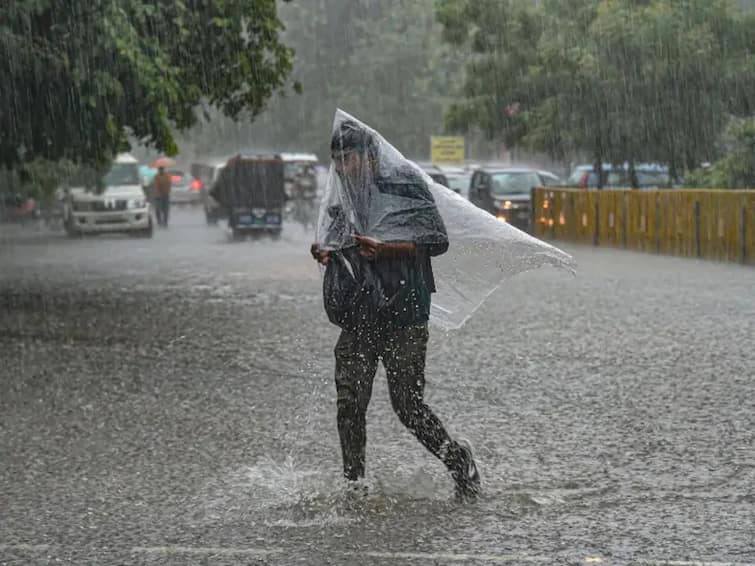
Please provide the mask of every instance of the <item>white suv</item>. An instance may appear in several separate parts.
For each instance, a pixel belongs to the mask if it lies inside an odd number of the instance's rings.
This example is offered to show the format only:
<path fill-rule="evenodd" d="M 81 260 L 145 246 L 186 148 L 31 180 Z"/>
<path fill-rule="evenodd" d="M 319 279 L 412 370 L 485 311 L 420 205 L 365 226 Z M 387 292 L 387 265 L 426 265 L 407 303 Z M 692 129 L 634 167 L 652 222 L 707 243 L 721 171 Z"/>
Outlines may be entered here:
<path fill-rule="evenodd" d="M 76 183 L 68 188 L 64 208 L 64 224 L 67 233 L 72 236 L 88 233 L 125 232 L 151 238 L 153 231 L 153 224 L 150 211 L 150 205 L 141 186 L 137 159 L 128 154 L 121 154 L 115 160 L 110 170 L 102 180 L 102 191 L 97 191 L 88 187 L 75 185 L 84 183 Z"/>

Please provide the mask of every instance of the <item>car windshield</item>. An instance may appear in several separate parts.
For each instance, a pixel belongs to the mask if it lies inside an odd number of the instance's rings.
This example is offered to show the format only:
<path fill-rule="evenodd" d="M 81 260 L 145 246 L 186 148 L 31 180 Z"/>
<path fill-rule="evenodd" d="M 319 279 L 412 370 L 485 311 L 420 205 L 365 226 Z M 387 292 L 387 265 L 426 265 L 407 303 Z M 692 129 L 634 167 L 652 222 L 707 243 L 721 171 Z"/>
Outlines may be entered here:
<path fill-rule="evenodd" d="M 470 176 L 453 176 L 448 178 L 449 184 L 449 188 L 455 191 L 459 192 L 466 193 L 469 187 L 470 181 Z"/>
<path fill-rule="evenodd" d="M 108 173 L 103 178 L 102 183 L 106 186 L 139 185 L 140 181 L 138 166 L 134 163 L 114 163 Z"/>
<path fill-rule="evenodd" d="M 507 172 L 505 173 L 497 173 L 492 175 L 492 181 L 493 193 L 498 195 L 515 194 L 528 194 L 533 187 L 537 187 L 541 184 L 537 174 L 528 172 Z"/>

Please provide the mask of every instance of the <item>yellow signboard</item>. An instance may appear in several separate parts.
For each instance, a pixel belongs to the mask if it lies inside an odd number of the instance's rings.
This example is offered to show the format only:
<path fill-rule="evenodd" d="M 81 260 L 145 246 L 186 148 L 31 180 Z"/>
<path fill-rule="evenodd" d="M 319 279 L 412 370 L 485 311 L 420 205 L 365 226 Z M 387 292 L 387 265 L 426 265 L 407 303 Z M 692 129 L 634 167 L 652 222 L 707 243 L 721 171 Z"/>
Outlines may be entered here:
<path fill-rule="evenodd" d="M 464 161 L 465 155 L 465 142 L 464 137 L 458 136 L 431 136 L 431 161 L 434 163 L 460 163 Z"/>

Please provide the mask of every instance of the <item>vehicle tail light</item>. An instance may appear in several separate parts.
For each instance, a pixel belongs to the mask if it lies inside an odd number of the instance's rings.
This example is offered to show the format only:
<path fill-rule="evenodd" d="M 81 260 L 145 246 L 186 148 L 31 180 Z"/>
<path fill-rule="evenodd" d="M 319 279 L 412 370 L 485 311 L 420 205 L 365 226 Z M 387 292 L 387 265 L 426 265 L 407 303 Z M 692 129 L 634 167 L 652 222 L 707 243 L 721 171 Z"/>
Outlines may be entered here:
<path fill-rule="evenodd" d="M 580 181 L 580 184 L 581 188 L 586 189 L 588 188 L 589 173 L 584 173 Z"/>
<path fill-rule="evenodd" d="M 177 183 L 181 182 L 182 178 L 180 175 L 173 175 L 172 177 L 171 175 L 171 180 L 173 183 Z"/>
<path fill-rule="evenodd" d="M 196 179 L 193 179 L 190 185 L 191 190 L 196 191 L 197 191 L 201 190 L 203 186 L 203 182 L 199 179 L 194 178 Z"/>

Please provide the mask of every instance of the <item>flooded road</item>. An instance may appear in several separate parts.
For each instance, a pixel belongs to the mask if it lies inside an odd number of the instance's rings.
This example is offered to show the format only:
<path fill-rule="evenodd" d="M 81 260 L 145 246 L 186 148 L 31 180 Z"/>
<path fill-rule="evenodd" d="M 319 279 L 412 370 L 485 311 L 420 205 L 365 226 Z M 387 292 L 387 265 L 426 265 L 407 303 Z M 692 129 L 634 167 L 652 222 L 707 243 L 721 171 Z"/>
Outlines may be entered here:
<path fill-rule="evenodd" d="M 755 270 L 735 266 L 588 248 L 570 248 L 580 266 L 576 279 L 549 269 L 518 276 L 496 292 L 461 331 L 432 331 L 428 358 L 427 399 L 453 434 L 469 437 L 476 449 L 483 476 L 484 497 L 473 505 L 454 502 L 452 482 L 440 464 L 405 431 L 391 410 L 382 369 L 376 382 L 368 417 L 368 497 L 355 500 L 341 485 L 332 352 L 337 333 L 322 311 L 319 273 L 308 252 L 309 235 L 291 226 L 280 241 L 232 242 L 221 228 L 205 226 L 199 211 L 176 211 L 172 227 L 149 240 L 110 236 L 74 240 L 42 231 L 0 228 L 0 564 L 478 564 L 632 564 L 755 563 Z"/>

